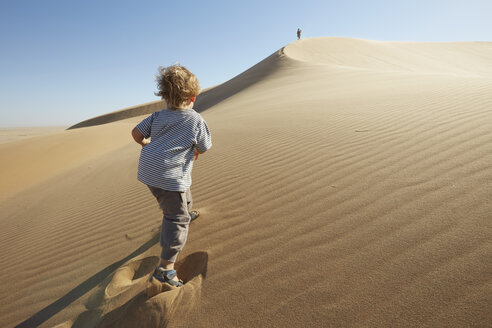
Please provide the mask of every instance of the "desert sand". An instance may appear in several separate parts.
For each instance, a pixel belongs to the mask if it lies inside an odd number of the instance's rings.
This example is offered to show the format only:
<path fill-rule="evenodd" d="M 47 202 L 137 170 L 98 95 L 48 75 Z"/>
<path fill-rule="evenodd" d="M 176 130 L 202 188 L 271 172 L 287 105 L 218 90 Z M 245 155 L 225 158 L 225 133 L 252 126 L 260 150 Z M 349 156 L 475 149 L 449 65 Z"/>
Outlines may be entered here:
<path fill-rule="evenodd" d="M 0 144 L 9 142 L 17 140 L 22 140 L 34 137 L 60 132 L 66 129 L 66 127 L 60 126 L 53 126 L 51 127 L 24 127 L 4 128 L 0 128 Z"/>
<path fill-rule="evenodd" d="M 132 139 L 129 131 L 150 112 L 158 101 L 78 124 L 82 127 L 0 144 L 0 195 L 1 301 L 0 327 L 484 327 L 492 327 L 492 42 L 423 43 L 374 41 L 343 38 L 312 38 L 293 42 L 229 81 L 200 94 L 195 106 L 211 128 L 214 147 L 195 162 L 192 188 L 195 206 L 203 215 L 191 224 L 188 242 L 179 257 L 178 273 L 187 284 L 149 299 L 143 293 L 146 281 L 158 260 L 161 213 L 149 190 L 135 179 L 140 148 Z"/>

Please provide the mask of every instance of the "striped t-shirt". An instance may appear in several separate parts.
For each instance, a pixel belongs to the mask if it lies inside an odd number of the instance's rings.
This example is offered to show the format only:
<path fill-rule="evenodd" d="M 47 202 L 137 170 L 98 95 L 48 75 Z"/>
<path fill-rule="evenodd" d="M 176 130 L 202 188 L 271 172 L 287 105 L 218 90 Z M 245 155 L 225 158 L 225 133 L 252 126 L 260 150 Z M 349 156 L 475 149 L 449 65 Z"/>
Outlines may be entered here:
<path fill-rule="evenodd" d="M 192 184 L 191 173 L 193 164 L 194 148 L 201 152 L 208 150 L 212 146 L 210 133 L 207 125 L 201 115 L 192 109 L 164 109 L 159 112 L 155 112 L 137 125 L 137 129 L 147 138 L 151 137 L 151 142 L 142 148 L 138 168 L 138 180 L 148 185 L 170 191 L 176 191 L 185 192 Z"/>

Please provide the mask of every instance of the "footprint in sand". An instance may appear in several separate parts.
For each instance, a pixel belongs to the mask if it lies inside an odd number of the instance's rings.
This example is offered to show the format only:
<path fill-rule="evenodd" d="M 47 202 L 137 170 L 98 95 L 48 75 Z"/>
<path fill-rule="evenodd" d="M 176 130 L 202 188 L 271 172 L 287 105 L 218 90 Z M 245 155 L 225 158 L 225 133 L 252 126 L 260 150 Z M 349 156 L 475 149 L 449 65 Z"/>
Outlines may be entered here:
<path fill-rule="evenodd" d="M 207 252 L 197 252 L 186 257 L 175 265 L 178 275 L 184 282 L 184 286 L 177 288 L 172 287 L 150 298 L 146 294 L 146 289 L 149 279 L 160 259 L 156 256 L 141 258 L 136 258 L 117 269 L 110 281 L 105 283 L 105 287 L 101 286 L 100 291 L 95 293 L 89 300 L 87 306 L 90 310 L 81 314 L 73 324 L 72 328 L 89 326 L 96 327 L 147 327 L 166 326 L 169 322 L 185 318 L 187 313 L 192 309 L 200 297 L 202 282 L 206 275 L 208 256 Z"/>
<path fill-rule="evenodd" d="M 140 259 L 135 259 L 117 269 L 114 274 L 112 279 L 105 289 L 105 299 L 110 300 L 108 299 L 114 300 L 117 298 L 122 298 L 127 300 L 140 292 L 148 280 L 150 274 L 155 268 L 159 261 L 158 256 L 153 256 Z"/>

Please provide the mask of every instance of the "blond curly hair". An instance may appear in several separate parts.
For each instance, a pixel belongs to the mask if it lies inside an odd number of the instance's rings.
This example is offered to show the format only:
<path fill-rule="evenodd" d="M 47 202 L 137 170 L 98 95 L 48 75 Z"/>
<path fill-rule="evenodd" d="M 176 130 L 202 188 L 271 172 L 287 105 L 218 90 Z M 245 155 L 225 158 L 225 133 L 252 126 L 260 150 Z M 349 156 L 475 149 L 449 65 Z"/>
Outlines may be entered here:
<path fill-rule="evenodd" d="M 156 77 L 156 81 L 158 90 L 155 95 L 159 96 L 166 101 L 169 108 L 174 109 L 180 109 L 185 107 L 190 101 L 192 97 L 196 97 L 201 91 L 200 83 L 194 74 L 189 71 L 186 67 L 177 64 L 167 67 L 159 67 Z"/>

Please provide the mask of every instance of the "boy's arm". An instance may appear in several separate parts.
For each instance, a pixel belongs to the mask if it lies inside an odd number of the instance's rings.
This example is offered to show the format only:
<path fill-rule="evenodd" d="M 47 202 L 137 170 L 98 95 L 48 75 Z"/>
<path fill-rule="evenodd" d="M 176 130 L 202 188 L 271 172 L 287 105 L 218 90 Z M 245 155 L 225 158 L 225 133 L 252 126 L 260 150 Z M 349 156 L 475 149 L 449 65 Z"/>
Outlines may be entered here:
<path fill-rule="evenodd" d="M 144 135 L 135 127 L 132 131 L 132 136 L 135 141 L 143 147 L 149 143 L 149 139 L 145 139 Z"/>
<path fill-rule="evenodd" d="M 157 113 L 153 113 L 138 124 L 137 125 L 132 131 L 132 136 L 135 141 L 143 147 L 148 144 L 151 142 L 146 138 L 150 138 L 151 134 L 151 131 L 152 123 L 156 114 Z"/>
<path fill-rule="evenodd" d="M 212 147 L 211 135 L 206 122 L 202 119 L 198 127 L 197 131 L 195 147 L 195 156 L 197 156 L 197 154 L 202 154 Z"/>

